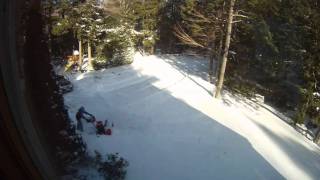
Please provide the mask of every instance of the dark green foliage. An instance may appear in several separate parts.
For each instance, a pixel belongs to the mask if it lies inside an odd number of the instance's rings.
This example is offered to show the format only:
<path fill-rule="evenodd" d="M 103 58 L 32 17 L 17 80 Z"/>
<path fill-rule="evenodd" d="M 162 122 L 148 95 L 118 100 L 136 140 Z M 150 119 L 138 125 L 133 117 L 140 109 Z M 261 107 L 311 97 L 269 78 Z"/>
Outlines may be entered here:
<path fill-rule="evenodd" d="M 57 2 L 55 9 L 58 13 L 59 16 L 52 16 L 53 27 L 51 31 L 53 38 L 52 42 L 55 55 L 64 57 L 71 54 L 73 50 L 78 49 L 78 41 L 81 40 L 85 51 L 87 47 L 85 43 L 90 42 L 95 57 L 92 63 L 95 69 L 99 69 L 107 67 L 121 65 L 131 63 L 133 59 L 133 48 L 135 39 L 135 35 L 133 32 L 133 27 L 137 18 L 134 13 L 134 7 L 137 5 L 131 1 L 122 1 L 117 9 L 122 13 L 118 14 L 108 14 L 100 3 L 99 5 L 96 0 L 78 1 L 69 1 L 65 0 Z"/>
<path fill-rule="evenodd" d="M 68 1 L 64 0 L 57 3 L 56 11 L 59 12 L 59 16 L 53 16 L 52 19 L 53 23 L 53 27 L 51 33 L 56 36 L 60 36 L 65 34 L 69 32 L 73 33 L 75 38 L 84 40 L 85 41 L 90 41 L 97 44 L 103 35 L 103 29 L 107 28 L 108 22 L 108 16 L 102 7 L 98 6 L 97 2 L 94 0 L 88 0 L 84 2 L 80 2 L 76 3 L 73 1 Z"/>
<path fill-rule="evenodd" d="M 98 46 L 97 47 L 97 58 L 93 61 L 93 65 L 96 70 L 98 69 L 129 64 L 133 61 L 134 47 L 133 41 L 135 36 L 131 33 L 130 28 L 128 31 L 125 27 L 121 26 L 116 28 L 106 34 L 106 37 L 102 43 Z"/>
<path fill-rule="evenodd" d="M 63 130 L 59 132 L 60 137 L 61 135 L 62 140 L 61 145 L 56 147 L 56 157 L 62 165 L 63 164 L 68 164 L 75 163 L 79 161 L 85 157 L 86 151 L 86 145 L 83 141 L 81 135 L 77 134 L 75 129 L 75 125 L 71 124 L 69 124 L 66 130 Z"/>
<path fill-rule="evenodd" d="M 70 29 L 72 28 L 70 23 L 69 23 L 67 19 L 62 19 L 54 26 L 53 27 L 51 33 L 54 35 L 59 36 L 63 35 L 69 32 L 69 28 Z"/>
<path fill-rule="evenodd" d="M 126 169 L 129 165 L 128 161 L 119 156 L 119 154 L 118 153 L 114 154 L 108 154 L 105 160 L 101 154 L 96 151 L 95 152 L 96 154 L 95 161 L 98 168 L 98 170 L 103 177 L 107 180 L 124 180 L 127 172 Z"/>
<path fill-rule="evenodd" d="M 284 110 L 295 110 L 301 99 L 299 92 L 299 86 L 295 84 L 289 82 L 279 81 L 280 82 L 275 82 L 268 88 L 273 90 L 268 93 L 266 93 L 267 97 L 266 96 L 266 101 L 272 103 L 278 107 Z"/>
<path fill-rule="evenodd" d="M 157 25 L 158 27 L 158 39 L 156 42 L 156 46 L 161 49 L 161 52 L 171 53 L 175 53 L 181 51 L 181 47 L 179 45 L 180 43 L 177 37 L 172 33 L 174 25 L 175 25 L 181 21 L 181 6 L 184 2 L 184 0 L 169 0 L 159 10 L 159 20 Z"/>
<path fill-rule="evenodd" d="M 151 54 L 154 53 L 154 48 L 155 44 L 158 39 L 158 28 L 157 26 L 159 22 L 159 13 L 160 9 L 164 4 L 166 2 L 159 0 L 148 0 L 144 1 L 136 1 L 136 3 L 134 7 L 136 19 L 136 23 L 135 27 L 141 34 L 138 36 L 137 45 L 140 49 L 141 46 L 146 52 Z"/>
<path fill-rule="evenodd" d="M 320 90 L 319 86 L 320 76 L 320 48 L 319 44 L 320 40 L 320 6 L 319 2 L 315 1 L 306 1 L 309 3 L 308 14 L 308 18 L 306 19 L 305 30 L 307 35 L 305 40 L 305 44 L 306 50 L 303 63 L 303 88 L 304 90 L 302 94 L 303 100 L 300 106 L 302 110 L 302 115 L 305 113 L 317 123 L 320 124 L 320 95 L 319 97 Z"/>
<path fill-rule="evenodd" d="M 93 43 L 98 43 L 101 41 L 101 37 L 103 36 L 104 31 L 107 27 L 107 23 L 108 17 L 102 7 L 98 6 L 98 5 L 95 0 L 87 0 L 86 2 L 79 5 L 73 8 L 73 10 L 70 16 L 72 21 L 75 21 L 71 24 L 75 25 L 73 26 L 78 39 L 83 39 L 87 41 L 89 41 Z"/>
<path fill-rule="evenodd" d="M 274 0 L 251 0 L 247 1 L 241 1 L 238 6 L 243 11 L 251 18 L 236 25 L 236 32 L 231 48 L 235 50 L 237 54 L 234 60 L 230 61 L 227 73 L 228 78 L 233 78 L 239 76 L 249 80 L 254 81 L 268 89 L 264 94 L 266 98 L 279 107 L 285 109 L 297 110 L 296 122 L 303 123 L 305 119 L 310 118 L 315 122 L 319 121 L 318 98 L 313 94 L 319 93 L 318 82 L 320 79 L 319 70 L 320 66 L 319 45 L 319 25 L 320 20 L 319 13 L 319 3 L 314 1 L 294 0 L 284 0 L 280 1 Z"/>
<path fill-rule="evenodd" d="M 65 34 L 71 31 L 74 27 L 74 21 L 76 20 L 73 20 L 71 15 L 73 10 L 73 3 L 72 5 L 71 1 L 65 0 L 60 0 L 55 3 L 55 5 L 53 5 L 53 10 L 57 13 L 51 14 L 50 15 L 50 20 L 52 24 L 52 28 L 50 33 L 55 36 L 60 36 Z"/>

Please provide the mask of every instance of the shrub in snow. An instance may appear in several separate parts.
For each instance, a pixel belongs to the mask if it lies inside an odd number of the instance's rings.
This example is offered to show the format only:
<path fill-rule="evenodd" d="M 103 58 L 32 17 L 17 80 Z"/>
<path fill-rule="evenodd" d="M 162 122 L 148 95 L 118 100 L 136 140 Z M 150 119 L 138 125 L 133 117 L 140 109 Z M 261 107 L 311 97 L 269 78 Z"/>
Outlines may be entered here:
<path fill-rule="evenodd" d="M 143 44 L 144 50 L 146 53 L 153 54 L 154 52 L 154 48 L 156 40 L 153 35 L 147 34 L 143 40 L 142 42 Z"/>
<path fill-rule="evenodd" d="M 310 118 L 311 122 L 315 124 L 320 124 L 320 97 L 316 94 L 310 90 L 305 89 L 301 89 L 301 92 L 302 96 L 301 101 L 299 105 L 297 113 L 294 120 L 295 120 L 295 123 L 301 123 L 305 122 L 305 120 Z"/>
<path fill-rule="evenodd" d="M 53 78 L 56 82 L 59 88 L 59 92 L 63 94 L 70 92 L 73 90 L 73 86 L 70 81 L 63 76 L 59 75 L 54 75 Z"/>
<path fill-rule="evenodd" d="M 56 19 L 55 20 L 59 22 L 55 24 L 54 24 L 51 31 L 52 35 L 59 36 L 63 35 L 68 33 L 68 29 L 72 27 L 70 27 L 70 21 L 69 23 L 68 19 Z"/>
<path fill-rule="evenodd" d="M 95 160 L 98 170 L 104 177 L 107 180 L 121 180 L 125 179 L 126 173 L 126 168 L 127 168 L 129 164 L 128 161 L 127 161 L 118 155 L 118 153 L 114 154 L 108 154 L 106 159 L 103 159 L 100 153 L 96 151 L 95 150 L 96 155 Z"/>
<path fill-rule="evenodd" d="M 56 157 L 59 161 L 64 163 L 67 164 L 74 163 L 79 161 L 83 158 L 86 153 L 86 145 L 83 141 L 81 135 L 77 134 L 75 130 L 75 125 L 70 123 L 68 128 L 59 132 L 61 143 L 59 143 L 63 145 L 56 147 L 57 153 Z"/>
<path fill-rule="evenodd" d="M 93 66 L 96 70 L 102 68 L 118 66 L 132 63 L 133 59 L 134 51 L 134 47 L 132 39 L 133 36 L 128 32 L 120 28 L 115 31 L 112 31 L 108 32 L 106 40 L 97 47 L 97 57 L 93 62 Z"/>
<path fill-rule="evenodd" d="M 137 34 L 136 33 L 135 43 L 139 49 L 140 47 L 141 49 L 141 45 L 142 47 L 144 52 L 148 54 L 153 54 L 154 52 L 154 48 L 157 38 L 155 33 L 150 31 L 142 31 L 141 33 Z"/>

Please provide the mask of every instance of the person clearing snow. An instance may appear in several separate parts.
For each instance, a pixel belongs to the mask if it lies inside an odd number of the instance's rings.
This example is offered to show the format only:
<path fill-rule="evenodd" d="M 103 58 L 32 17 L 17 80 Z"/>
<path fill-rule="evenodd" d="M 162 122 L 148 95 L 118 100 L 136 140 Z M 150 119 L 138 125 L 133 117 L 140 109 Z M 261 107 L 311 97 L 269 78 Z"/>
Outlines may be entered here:
<path fill-rule="evenodd" d="M 88 122 L 95 122 L 95 116 L 94 116 L 86 111 L 84 107 L 82 105 L 78 110 L 77 114 L 76 112 L 77 128 L 78 130 L 83 131 L 83 125 L 81 120 L 83 119 L 87 121 Z"/>
<path fill-rule="evenodd" d="M 104 124 L 102 121 L 96 121 L 96 120 L 95 116 L 87 112 L 83 106 L 81 106 L 78 110 L 77 114 L 76 112 L 77 128 L 78 130 L 83 132 L 83 128 L 82 119 L 86 120 L 89 123 L 93 123 L 96 129 L 96 134 L 101 135 L 111 135 L 112 133 L 111 129 L 110 128 L 106 128 L 108 124 L 108 120 L 105 120 Z M 113 127 L 113 122 L 112 125 Z"/>

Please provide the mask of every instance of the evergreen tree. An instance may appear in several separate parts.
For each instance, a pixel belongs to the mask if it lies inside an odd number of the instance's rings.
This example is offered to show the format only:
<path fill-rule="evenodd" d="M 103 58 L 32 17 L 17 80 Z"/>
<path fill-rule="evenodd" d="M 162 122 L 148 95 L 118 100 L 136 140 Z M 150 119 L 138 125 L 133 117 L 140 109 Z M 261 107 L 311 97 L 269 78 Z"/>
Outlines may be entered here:
<path fill-rule="evenodd" d="M 319 7 L 318 2 L 298 0 L 291 1 L 287 0 L 279 1 L 273 0 L 269 1 L 263 0 L 250 0 L 242 2 L 239 8 L 246 12 L 250 18 L 236 26 L 236 35 L 232 47 L 237 53 L 237 61 L 231 61 L 227 74 L 228 79 L 239 76 L 247 80 L 252 80 L 261 85 L 268 90 L 263 90 L 267 96 L 274 97 L 271 100 L 277 103 L 279 107 L 293 109 L 298 108 L 296 122 L 302 123 L 311 118 L 312 121 L 319 124 L 319 99 L 318 95 L 319 91 L 318 85 L 319 79 L 319 34 Z M 229 85 L 239 84 L 239 81 L 232 81 Z M 316 134 L 316 140 L 320 135 L 320 129 Z M 288 83 L 291 86 L 283 86 Z"/>
<path fill-rule="evenodd" d="M 92 69 L 92 46 L 102 42 L 102 38 L 105 34 L 104 32 L 107 26 L 108 16 L 104 10 L 103 6 L 100 5 L 97 1 L 93 0 L 88 0 L 83 2 L 79 1 L 73 1 L 63 0 L 58 2 L 57 6 L 57 10 L 61 17 L 57 20 L 56 24 L 53 28 L 53 34 L 57 36 L 61 36 L 67 33 L 72 32 L 74 36 L 78 41 L 79 47 L 79 70 L 81 70 L 82 62 L 82 58 L 83 50 L 82 45 L 85 41 L 87 43 L 88 57 L 88 61 L 89 69 Z"/>
<path fill-rule="evenodd" d="M 149 53 L 154 53 L 154 47 L 156 42 L 158 38 L 158 30 L 157 25 L 159 21 L 159 12 L 162 6 L 164 6 L 165 1 L 159 0 L 142 0 L 140 1 L 136 1 L 135 8 L 134 6 L 135 11 L 135 15 L 137 18 L 137 22 L 136 29 L 142 33 L 140 36 L 140 39 L 137 46 L 142 45 L 144 50 Z"/>
<path fill-rule="evenodd" d="M 48 44 L 52 44 L 52 51 L 55 56 L 66 56 L 66 55 L 71 53 L 73 48 L 74 42 L 74 37 L 72 28 L 73 26 L 72 22 L 70 19 L 68 14 L 72 11 L 72 9 L 73 3 L 72 3 L 68 0 L 56 0 L 58 1 L 54 1 L 52 13 L 50 13 L 48 18 L 51 23 L 52 26 L 50 32 L 49 37 L 52 37 L 48 40 L 52 41 Z"/>
<path fill-rule="evenodd" d="M 97 1 L 93 0 L 87 0 L 86 2 L 81 4 L 77 7 L 74 8 L 74 17 L 71 19 L 75 20 L 75 26 L 74 26 L 79 42 L 80 45 L 83 39 L 84 40 L 86 41 L 88 46 L 87 51 L 88 49 L 88 61 L 89 69 L 93 70 L 92 63 L 92 45 L 97 44 L 101 42 L 101 38 L 104 34 L 105 28 L 106 30 L 106 17 L 107 17 L 104 10 L 103 11 L 103 7 L 98 4 Z M 81 67 L 81 62 L 80 65 Z"/>
<path fill-rule="evenodd" d="M 301 93 L 302 95 L 302 100 L 299 107 L 297 122 L 301 122 L 305 121 L 306 116 L 312 119 L 313 123 L 320 125 L 320 89 L 319 85 L 320 77 L 320 46 L 320 32 L 319 28 L 320 24 L 320 4 L 316 1 L 308 1 L 308 11 L 305 11 L 305 23 L 304 25 L 306 37 L 305 40 L 306 41 L 305 46 L 306 50 L 303 62 L 303 81 Z M 315 141 L 319 143 L 320 139 L 320 127 L 316 133 Z"/>

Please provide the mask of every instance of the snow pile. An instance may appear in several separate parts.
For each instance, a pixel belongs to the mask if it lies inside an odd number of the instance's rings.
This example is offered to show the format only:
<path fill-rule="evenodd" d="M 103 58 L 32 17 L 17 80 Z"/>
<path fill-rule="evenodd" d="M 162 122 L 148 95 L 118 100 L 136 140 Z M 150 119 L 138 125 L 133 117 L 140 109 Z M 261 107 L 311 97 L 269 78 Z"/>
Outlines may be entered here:
<path fill-rule="evenodd" d="M 95 149 L 102 154 L 113 153 L 118 153 L 129 161 L 127 180 L 162 180 L 227 179 L 315 179 L 320 178 L 320 149 L 268 110 L 250 101 L 234 96 L 228 92 L 224 92 L 224 100 L 216 100 L 212 98 L 213 86 L 207 80 L 207 61 L 197 57 L 168 55 L 158 56 L 142 56 L 136 53 L 135 60 L 131 65 L 74 75 L 71 80 L 74 85 L 74 91 L 65 95 L 65 102 L 69 107 L 70 117 L 74 118 L 78 108 L 83 106 L 99 120 L 107 119 L 115 124 L 112 136 L 96 136 L 93 125 L 85 123 L 83 137 L 88 147 L 89 155 L 94 156 Z"/>

